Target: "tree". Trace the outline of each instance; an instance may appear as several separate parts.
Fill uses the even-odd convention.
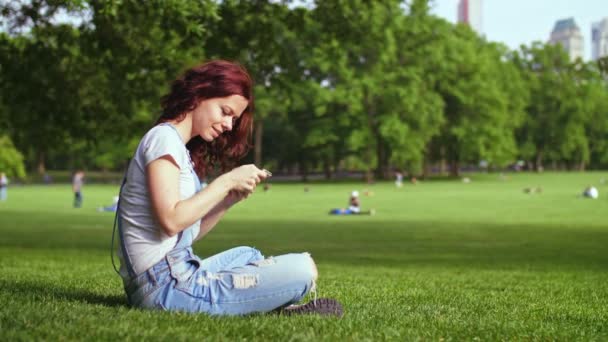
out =
[[[8,136],[4,135],[0,135],[0,172],[6,173],[8,177],[13,177],[24,178],[26,174],[24,165],[23,160],[23,155],[16,149],[11,140]]]
[[[526,96],[526,89],[514,65],[506,60],[508,50],[500,45],[489,43],[476,35],[469,27],[458,25],[452,28],[453,34],[445,36],[443,47],[444,63],[439,66],[435,89],[441,96],[445,105],[444,115],[445,121],[438,136],[434,138],[430,148],[433,156],[448,160],[451,176],[458,176],[461,162],[475,163],[483,159],[500,167],[513,159],[517,152],[514,131],[522,122]]]
[[[125,149],[133,136],[141,136],[159,113],[159,99],[167,90],[169,81],[177,76],[180,70],[202,59],[204,40],[211,34],[206,29],[211,21],[217,20],[214,1],[119,1],[37,1],[13,6],[9,4],[3,7],[3,14],[15,32],[13,36],[3,35],[0,42],[5,53],[1,58],[3,79],[7,80],[2,99],[10,117],[14,141],[38,167],[40,172],[44,171],[46,158],[52,149],[68,156],[84,143],[87,150],[98,150],[97,143],[110,139]],[[52,18],[60,9],[80,17],[81,23],[56,23]],[[122,165],[124,152],[119,151],[113,161],[106,159],[104,165]]]
[[[425,44],[411,38],[424,25],[428,24],[428,9],[425,1],[413,1],[410,14],[406,15],[399,1],[380,1],[336,0],[316,3],[313,16],[323,33],[315,55],[319,57],[314,61],[327,76],[324,80],[335,95],[335,100],[343,105],[351,128],[347,139],[356,153],[363,156],[370,169],[375,168],[376,177],[381,178],[388,176],[390,164],[420,163],[426,143],[436,131],[441,119],[441,105],[438,97],[428,91],[429,85],[424,78],[424,68],[420,67],[421,57],[415,49]]]
[[[522,46],[520,53],[513,56],[530,86],[530,101],[528,106],[526,119],[518,134],[523,158],[533,158],[536,170],[541,171],[544,167],[544,162],[551,161],[556,165],[563,162],[582,169],[590,159],[590,143],[587,136],[593,115],[598,112],[599,104],[602,100],[601,77],[597,70],[579,61],[571,63],[566,53],[560,45],[535,43],[529,47]],[[599,117],[596,122],[603,122]],[[595,131],[596,136],[602,134]]]
[[[220,2],[219,9],[219,14],[222,20],[216,22],[212,31],[222,33],[210,38],[206,46],[210,56],[216,58],[232,59],[244,64],[252,76],[255,84],[256,112],[254,134],[254,162],[258,165],[263,165],[262,150],[262,138],[264,130],[264,123],[277,117],[286,116],[290,103],[290,82],[297,82],[294,76],[294,71],[298,64],[298,49],[303,49],[304,45],[299,42],[297,30],[301,29],[306,10],[290,10],[285,4],[267,0],[242,1],[234,0]]]

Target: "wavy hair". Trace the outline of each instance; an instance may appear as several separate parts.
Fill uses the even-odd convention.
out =
[[[186,70],[183,75],[172,83],[170,92],[161,99],[162,114],[155,124],[158,124],[172,120],[182,121],[188,113],[195,109],[203,100],[226,97],[233,95],[240,95],[248,100],[248,105],[240,117],[233,126],[232,130],[219,136],[211,142],[207,142],[199,136],[192,138],[186,145],[193,161],[195,170],[198,176],[203,178],[209,175],[218,168],[225,171],[234,166],[239,160],[245,156],[251,147],[251,135],[253,124],[253,115],[254,101],[251,78],[245,68],[239,64],[223,60],[214,60]]]

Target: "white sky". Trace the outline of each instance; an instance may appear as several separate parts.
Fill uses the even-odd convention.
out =
[[[483,32],[488,40],[502,42],[513,49],[518,49],[521,44],[529,44],[534,41],[547,42],[556,20],[573,17],[579,27],[584,38],[584,55],[586,60],[591,59],[591,24],[608,16],[608,0],[482,0],[483,26]],[[451,22],[457,22],[457,7],[459,0],[433,0],[433,13]]]

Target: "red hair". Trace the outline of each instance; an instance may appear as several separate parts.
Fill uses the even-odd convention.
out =
[[[251,135],[253,124],[253,112],[254,102],[251,78],[245,68],[236,63],[222,60],[214,60],[184,71],[186,72],[172,83],[170,92],[161,99],[162,113],[156,124],[173,120],[182,121],[188,113],[195,109],[203,100],[226,97],[233,95],[240,95],[248,100],[248,105],[233,126],[231,131],[219,136],[211,142],[207,142],[199,136],[193,138],[186,145],[194,164],[195,170],[199,177],[203,178],[219,167],[223,172],[233,166],[246,155],[251,146]]]

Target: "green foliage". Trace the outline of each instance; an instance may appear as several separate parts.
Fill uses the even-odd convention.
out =
[[[24,178],[26,174],[24,165],[23,160],[23,155],[16,149],[11,140],[8,136],[4,135],[0,135],[0,172],[6,173],[7,177],[11,177]]]
[[[396,1],[332,0],[311,2],[306,8],[289,1],[253,0],[246,1],[154,0],[150,1],[36,0],[0,3],[0,21],[9,30],[0,34],[0,130],[7,133],[24,156],[27,169],[88,167],[119,170],[133,151],[127,149],[149,129],[159,114],[159,98],[166,93],[170,82],[184,69],[210,57],[235,60],[246,66],[254,78],[256,105],[253,161],[303,173],[322,170],[329,176],[349,165],[386,178],[394,168],[417,173],[434,164],[449,162],[455,174],[461,164],[474,164],[483,159],[500,168],[520,158],[534,162],[540,170],[546,162],[575,168],[608,166],[608,120],[606,112],[607,64],[605,58],[595,63],[571,62],[560,47],[536,43],[511,52],[503,45],[486,41],[466,26],[454,25],[430,14],[430,0]],[[58,14],[71,20],[58,20]]]
[[[608,132],[606,128],[607,112],[603,106],[606,102],[606,84],[602,77],[600,69],[592,63],[570,62],[567,55],[560,46],[543,45],[538,42],[529,47],[522,47],[521,52],[514,55],[514,61],[519,64],[523,75],[529,84],[531,100],[528,105],[524,124],[518,134],[521,145],[529,146],[521,151],[529,154],[523,157],[534,157],[537,167],[541,169],[545,160],[565,162],[581,167],[590,161],[591,147],[600,154],[605,154],[602,141]],[[589,137],[599,140],[592,142]]]

